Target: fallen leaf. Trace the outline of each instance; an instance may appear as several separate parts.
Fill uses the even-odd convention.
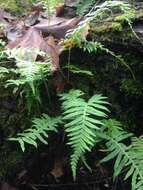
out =
[[[54,167],[52,171],[51,170],[51,174],[55,177],[55,179],[62,177],[64,173],[63,170],[63,163],[62,158],[57,158],[59,159],[56,158],[54,163]]]
[[[42,51],[50,55],[52,59],[53,65],[55,70],[58,70],[59,68],[59,56],[57,52],[57,50],[54,46],[50,45],[48,45],[44,39],[40,31],[36,29],[33,27],[31,27],[22,38],[20,38],[13,42],[10,42],[7,46],[7,48],[11,48],[9,49],[16,48],[21,48],[25,50],[25,55],[24,60],[27,61],[28,61],[28,58],[30,57],[31,60],[29,61],[36,61],[38,55],[38,51],[36,50]],[[28,49],[32,49],[33,50],[31,55],[29,56]]]
[[[41,31],[43,32],[41,33],[48,34],[52,34],[55,38],[59,39],[64,38],[66,33],[69,29],[73,29],[79,22],[81,19],[80,17],[76,17],[71,19],[68,19],[60,17],[55,17],[51,18],[48,22],[48,20],[45,20],[45,22],[42,22],[34,26],[35,28],[40,30]]]

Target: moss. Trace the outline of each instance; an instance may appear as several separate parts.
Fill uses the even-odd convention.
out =
[[[13,12],[19,12],[20,10],[20,8],[18,6],[16,2],[16,0],[9,0],[6,2],[3,1],[5,0],[0,0],[0,3],[1,7],[9,10]]]
[[[119,15],[115,16],[114,21],[117,22],[123,23],[127,21],[127,20],[131,22],[132,21],[136,18],[136,14],[137,14],[135,10],[136,9],[131,9],[131,10],[124,14]]]
[[[114,20],[117,22],[123,23],[128,20],[132,20],[136,18],[135,14],[133,14],[129,16],[127,14],[123,14],[123,15],[116,16]]]
[[[20,152],[10,150],[8,146],[6,145],[2,147],[0,153],[0,169],[1,167],[0,174],[0,180],[5,180],[5,179],[11,172],[13,176],[13,174],[14,170],[18,170],[20,165],[22,162],[22,154],[18,153]]]
[[[123,29],[121,23],[117,22],[113,22],[111,26],[112,26],[112,31],[115,32],[120,31],[120,33]]]
[[[98,41],[106,42],[104,41],[111,43],[111,42],[115,42],[117,41],[122,43],[125,44],[127,43],[128,45],[128,40],[134,39],[135,37],[131,30],[127,25],[127,27],[123,27],[123,25],[121,23],[117,22],[110,22],[106,23],[107,22],[103,23],[101,24],[103,25],[92,25],[91,28],[91,32],[90,34],[92,38]]]
[[[97,25],[95,28],[93,24],[91,27],[92,29],[90,30],[94,30],[95,33],[102,33],[100,34],[111,32],[120,32],[124,29],[122,29],[122,25],[118,22],[106,22],[103,24]]]

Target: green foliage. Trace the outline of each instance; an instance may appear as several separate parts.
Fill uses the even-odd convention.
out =
[[[63,69],[69,69],[67,70],[75,74],[82,74],[88,76],[93,76],[93,73],[92,72],[88,70],[84,70],[74,65],[70,64],[70,65],[63,67]]]
[[[37,102],[41,103],[40,98],[39,86],[44,82],[42,81],[46,81],[48,76],[51,74],[52,70],[51,58],[47,56],[47,58],[45,62],[33,62],[32,59],[33,54],[31,49],[29,49],[25,52],[25,50],[23,49],[14,49],[12,50],[7,50],[6,52],[9,57],[9,58],[13,58],[16,60],[16,64],[17,68],[16,67],[15,72],[17,72],[17,79],[14,78],[14,79],[7,80],[7,84],[5,86],[6,88],[11,86],[15,89],[14,92],[17,92],[20,88],[21,90],[21,96],[22,94],[25,98],[26,97],[28,109],[30,113],[31,112],[33,105]],[[34,52],[37,53],[40,55],[43,55],[43,52],[39,52],[37,49],[38,52]],[[28,60],[25,60],[25,54],[26,52],[27,54],[26,59]],[[32,51],[36,51],[37,50],[34,50]]]
[[[19,133],[16,138],[10,138],[10,140],[19,142],[21,147],[24,152],[25,150],[25,143],[27,143],[37,147],[37,140],[47,145],[47,140],[49,132],[57,132],[57,127],[59,123],[63,120],[65,124],[65,131],[67,135],[68,139],[68,144],[72,148],[71,159],[71,167],[74,179],[76,179],[76,172],[79,161],[82,161],[88,169],[89,167],[86,162],[85,158],[85,154],[91,151],[94,146],[98,143],[106,142],[107,151],[107,156],[100,162],[106,162],[116,158],[114,166],[114,180],[125,168],[127,172],[126,171],[125,180],[131,177],[132,179],[132,190],[138,190],[143,188],[143,176],[142,161],[143,155],[142,151],[143,145],[143,137],[137,138],[132,136],[134,135],[125,131],[121,123],[115,120],[111,119],[107,120],[106,118],[109,111],[107,107],[110,104],[106,101],[106,97],[101,96],[100,94],[92,96],[89,100],[83,99],[84,93],[79,90],[70,90],[69,93],[60,94],[60,99],[63,103],[62,104],[62,108],[63,112],[62,117],[51,118],[47,114],[43,114],[40,118],[35,118],[32,122],[33,124],[31,129],[26,129],[23,133]],[[125,142],[128,142],[129,145],[126,145]]]
[[[0,0],[0,7],[5,8],[3,9],[7,9],[13,13],[22,13],[23,11],[28,10],[29,6],[32,4],[33,0],[26,0],[23,2],[20,0],[11,0],[3,1],[5,0]]]
[[[7,73],[8,75],[9,71],[8,69],[4,67],[0,67],[0,78],[4,78]]]
[[[83,15],[88,12],[90,8],[91,8],[95,1],[96,0],[79,0],[77,3],[77,7],[76,5],[77,10],[77,14],[81,16],[82,15]]]
[[[81,44],[78,46],[81,48],[85,51],[88,51],[90,53],[97,53],[98,50],[103,51],[104,51],[108,52],[109,50],[105,48],[104,47],[100,42],[98,42],[83,40],[85,41],[81,41]]]
[[[83,94],[82,92],[77,90],[77,91],[72,90],[67,94],[62,94],[61,101],[63,101],[62,107],[63,109],[63,119],[66,123],[65,126],[65,130],[67,134],[68,138],[68,145],[70,145],[72,149],[71,162],[71,166],[73,174],[74,180],[76,177],[76,173],[78,161],[83,157],[85,153],[91,151],[92,147],[95,146],[96,132],[103,124],[101,120],[108,116],[104,113],[109,111],[106,107],[107,103],[106,99],[107,98],[100,95],[95,95],[87,101],[81,97]]]
[[[138,96],[142,96],[143,92],[143,88],[141,82],[140,84],[137,80],[127,79],[123,79],[122,82],[121,87],[120,87],[122,91],[127,93],[128,94]]]
[[[114,166],[114,178],[117,177],[126,167],[126,171],[125,180],[129,178],[130,177],[132,177],[132,190],[142,190],[143,188],[143,169],[142,165],[143,155],[142,148],[143,150],[143,137],[137,138],[136,137],[132,138],[132,143],[129,145],[124,144],[123,142],[130,137],[133,135],[129,133],[124,131],[121,124],[119,122],[109,119],[111,120],[109,120],[105,122],[106,130],[105,128],[106,133],[106,137],[105,137],[107,141],[106,145],[108,149],[109,153],[102,161],[102,162],[106,162],[115,158],[116,158],[116,160]]]
[[[119,10],[127,17],[124,17],[127,21],[131,23],[131,20],[134,19],[130,16],[128,16],[128,13],[133,10],[132,9],[131,6],[127,3],[120,1],[106,1],[98,5],[95,4],[89,12],[84,16],[84,20],[82,20],[74,30],[69,32],[68,36],[79,35],[80,32],[86,30],[84,29],[88,26],[86,25],[89,24],[93,21],[96,22],[100,20],[101,21],[103,17],[104,18],[111,15],[114,8],[116,11]]]
[[[48,144],[47,140],[48,138],[48,134],[52,132],[57,132],[57,128],[59,123],[61,123],[61,118],[59,117],[52,118],[50,117],[46,114],[41,114],[43,115],[39,118],[34,118],[32,121],[32,128],[28,129],[27,128],[24,132],[20,133],[17,134],[17,137],[13,138],[9,138],[9,140],[16,141],[18,141],[20,144],[21,148],[24,153],[25,149],[25,143],[31,144],[37,148],[37,143],[36,141],[38,140],[43,143],[46,144]]]
[[[5,46],[5,42],[1,39],[0,40],[0,46],[4,47]],[[3,29],[3,25],[0,24],[0,30]]]
[[[87,51],[90,53],[97,53],[98,50],[103,51],[108,54],[109,54],[120,64],[121,64],[127,68],[131,74],[134,80],[135,78],[135,76],[131,68],[124,60],[120,55],[116,55],[114,52],[103,46],[101,42],[95,41],[88,41],[87,42],[86,37],[90,28],[90,23],[94,21],[95,23],[102,20],[102,18],[105,18],[111,14],[114,9],[117,11],[120,11],[124,16],[125,20],[129,25],[132,31],[132,29],[131,24],[133,19],[133,15],[132,14],[132,18],[129,13],[132,12],[132,9],[130,5],[126,3],[119,1],[106,1],[102,3],[103,4],[93,6],[91,10],[84,16],[84,18],[78,25],[75,29],[71,30],[68,32],[66,37],[75,43],[78,47],[84,49],[82,50]]]
[[[64,2],[64,0],[51,0],[53,1],[49,0],[42,0],[42,2],[44,6],[44,7],[47,11],[49,16],[53,15],[55,13],[55,9],[58,4],[59,6],[59,4]]]
[[[95,145],[99,142],[102,143],[102,148],[105,141],[107,149],[107,156],[100,162],[105,162],[115,159],[114,170],[114,179],[124,171],[126,171],[125,180],[132,177],[132,190],[143,190],[143,167],[142,169],[143,155],[142,151],[143,147],[143,137],[135,138],[132,134],[124,131],[122,124],[113,119],[106,120],[108,111],[108,103],[105,97],[99,94],[95,95],[88,99],[82,97],[86,94],[79,90],[72,90],[68,93],[60,94],[60,99],[62,102],[62,111],[63,109],[62,117],[50,117],[46,114],[42,114],[42,116],[32,120],[32,127],[23,131],[23,132],[17,134],[16,138],[10,138],[9,140],[18,142],[23,152],[25,151],[25,145],[29,144],[37,148],[39,140],[43,144],[48,144],[48,137],[51,132],[58,132],[58,126],[63,119],[65,126],[65,132],[67,136],[67,143],[71,148],[71,167],[74,179],[76,178],[77,168],[79,162],[82,161],[85,166],[88,167],[86,160],[86,153],[90,152]],[[87,14],[87,12],[95,1],[91,0],[85,0],[87,1],[80,0],[77,9],[78,13],[86,14],[84,19],[79,23],[78,27],[68,33],[67,37],[75,42],[77,46],[90,53],[96,53],[100,50],[110,55],[129,69],[132,74],[133,78],[135,78],[131,69],[122,58],[106,48],[99,42],[95,41],[87,41],[86,37],[88,33],[90,22],[94,20],[96,22],[106,17],[111,15],[113,9],[121,11],[124,15],[115,17],[115,30],[119,29],[118,21],[128,23],[132,30],[131,23],[134,18],[134,13],[129,5],[120,1],[104,1],[106,2],[94,6]],[[32,105],[36,103],[40,103],[40,86],[47,78],[51,73],[52,70],[51,65],[51,60],[48,56],[44,63],[32,61],[32,54],[28,53],[25,60],[25,52],[16,49],[10,52],[6,52],[9,56],[10,60],[16,61],[17,69],[8,69],[5,67],[0,66],[0,77],[3,78],[12,72],[16,74],[16,77],[7,81],[6,87],[12,86],[14,88],[13,92],[20,90],[21,94],[27,99],[27,104],[29,112],[32,108]],[[121,89],[130,94],[137,95],[142,95],[142,87],[134,80],[128,80],[126,79],[122,81]],[[92,72],[77,66],[69,64],[70,65],[63,67],[76,74],[83,74],[89,76],[93,76]],[[53,12],[53,8],[62,1],[58,0],[53,1],[43,0],[45,6],[50,16]],[[108,86],[107,85],[106,91],[110,90],[111,86],[118,85],[118,81],[115,81]],[[0,57],[4,58],[6,56],[2,51]],[[4,45],[2,41],[0,41],[0,45],[3,47]],[[110,73],[106,72],[107,76]],[[138,93],[139,89],[141,93]]]

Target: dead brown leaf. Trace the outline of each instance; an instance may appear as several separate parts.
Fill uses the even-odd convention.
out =
[[[35,28],[40,30],[41,31],[43,32],[41,33],[48,34],[52,34],[55,38],[59,39],[64,38],[66,33],[69,29],[73,29],[79,22],[81,19],[80,17],[76,17],[71,19],[68,19],[60,17],[54,17],[49,20],[45,20],[45,22],[42,22],[34,26]]]
[[[52,60],[55,70],[59,69],[59,56],[57,52],[57,49],[53,46],[55,45],[48,45],[48,44],[44,39],[40,31],[36,29],[33,27],[31,27],[22,38],[20,38],[13,42],[10,42],[7,46],[7,48],[11,48],[9,49],[16,48],[23,48],[26,52],[27,48],[28,48],[33,50],[32,55],[32,61],[36,61],[38,55],[36,50],[35,52],[34,49],[37,50],[42,51],[48,54],[52,57]],[[25,59],[27,62],[27,58],[28,56],[25,52]]]

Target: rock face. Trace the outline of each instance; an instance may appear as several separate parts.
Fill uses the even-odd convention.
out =
[[[116,12],[110,16],[103,19],[104,20],[91,23],[91,29],[90,34],[92,39],[103,42],[103,43],[117,46],[117,45],[126,47],[130,48],[134,48],[140,52],[143,52],[143,45],[142,47],[143,41],[143,3],[135,2],[129,14],[123,14],[119,12]],[[128,23],[127,19],[131,20]]]

